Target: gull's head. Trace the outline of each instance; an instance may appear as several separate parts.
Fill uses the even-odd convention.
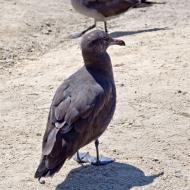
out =
[[[110,35],[103,31],[99,30],[95,30],[93,31],[88,33],[83,36],[81,43],[81,47],[82,51],[92,53],[102,53],[106,52],[107,48],[112,45],[114,45],[125,46],[125,42],[121,40],[115,39],[113,39]]]

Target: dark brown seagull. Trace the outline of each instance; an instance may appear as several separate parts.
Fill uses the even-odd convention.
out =
[[[82,40],[81,44],[82,54],[84,61],[84,66],[73,74],[60,85],[55,94],[50,109],[46,130],[43,138],[42,149],[42,154],[40,163],[34,176],[40,180],[41,177],[53,176],[57,172],[58,172],[66,160],[71,158],[77,152],[77,162],[89,162],[95,165],[107,164],[113,161],[104,157],[100,157],[98,147],[99,144],[98,139],[106,129],[111,120],[115,110],[116,100],[116,92],[111,61],[106,49],[112,45],[118,45],[123,46],[125,45],[124,41],[111,38],[107,33],[99,30],[95,30],[85,35]],[[95,144],[97,156],[95,160],[88,154],[80,154],[78,150],[94,140]]]
[[[94,18],[94,24],[86,29],[80,33],[76,34],[76,37],[79,37],[88,31],[96,27],[96,22],[100,21],[105,23],[104,24],[105,28],[105,32],[108,32],[107,28],[107,24],[106,21],[127,11],[131,8],[135,8],[151,6],[153,4],[159,4],[156,2],[152,2],[145,0],[71,0],[71,3],[75,10],[82,14],[92,18]]]

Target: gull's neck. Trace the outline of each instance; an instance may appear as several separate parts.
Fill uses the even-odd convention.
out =
[[[84,59],[85,67],[92,70],[98,70],[100,72],[104,73],[106,75],[112,76],[113,78],[113,74],[111,60],[109,54],[106,52],[101,53],[93,52],[88,52],[82,51],[83,59]]]

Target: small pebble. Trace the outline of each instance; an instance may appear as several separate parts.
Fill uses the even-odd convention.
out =
[[[178,93],[182,93],[182,91],[180,90],[178,90]]]

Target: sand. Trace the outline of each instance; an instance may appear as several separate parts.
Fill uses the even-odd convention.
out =
[[[33,177],[40,158],[42,137],[44,132],[49,108],[53,95],[58,85],[68,76],[83,65],[80,49],[80,39],[69,39],[70,35],[82,30],[91,24],[92,20],[76,13],[72,8],[68,0],[47,1],[33,0],[9,0],[5,1],[0,0],[0,143],[0,189],[27,190],[84,190],[111,190],[190,190],[190,184],[190,56],[190,1],[184,0],[167,0],[166,4],[156,5],[150,8],[132,10],[108,23],[109,29],[112,36],[122,39],[126,42],[127,47],[112,47],[108,50],[112,60],[117,88],[117,107],[114,117],[108,129],[100,139],[100,149],[102,155],[111,157],[116,159],[115,163],[102,167],[95,167],[87,165],[83,167],[71,160],[67,161],[59,173],[52,178],[46,178],[46,185],[40,185]],[[94,143],[82,149],[95,155]],[[98,28],[104,27],[100,22]]]

